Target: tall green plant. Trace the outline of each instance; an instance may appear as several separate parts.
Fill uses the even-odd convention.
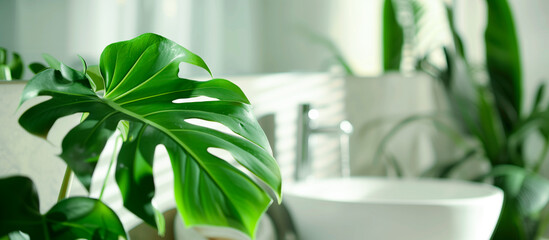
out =
[[[500,218],[492,239],[512,239],[525,240],[536,239],[544,233],[548,216],[543,210],[549,202],[549,181],[539,174],[540,167],[547,157],[549,149],[549,108],[543,104],[545,92],[544,85],[539,86],[534,102],[534,107],[529,111],[523,111],[522,106],[524,100],[518,39],[510,6],[506,0],[486,0],[488,19],[485,32],[486,75],[476,73],[474,67],[467,61],[464,47],[454,25],[452,8],[447,7],[450,26],[454,41],[454,47],[446,48],[448,70],[439,72],[438,78],[444,82],[456,119],[460,124],[463,136],[476,140],[480,145],[480,152],[492,168],[490,173],[477,179],[489,179],[504,191],[504,203]],[[526,139],[533,134],[539,134],[543,148],[535,159],[528,160],[525,153]],[[469,147],[464,156],[444,166],[436,166],[447,176],[476,154],[468,154],[477,151],[475,147]],[[474,85],[469,89],[457,87],[457,81],[467,81],[462,83]],[[459,63],[463,63],[467,69],[465,74],[457,72]],[[475,78],[480,75],[488,77],[487,85]],[[400,128],[410,123],[410,118],[394,127]]]
[[[108,139],[116,134],[117,129],[121,131],[124,139],[120,150],[116,152],[115,177],[124,202],[124,207],[149,224],[157,228],[162,235],[164,228],[164,217],[151,203],[155,190],[152,169],[156,147],[161,144],[167,150],[174,174],[175,196],[177,207],[188,226],[209,225],[230,227],[240,231],[253,238],[258,220],[272,202],[267,191],[273,191],[280,202],[281,194],[281,176],[276,162],[271,155],[267,139],[251,112],[249,101],[238,87],[228,80],[214,79],[207,81],[196,81],[178,77],[180,63],[195,65],[210,73],[209,69],[202,59],[188,50],[165,38],[154,34],[144,34],[131,40],[115,43],[106,47],[101,56],[98,68],[88,68],[82,59],[83,71],[77,71],[52,58],[45,58],[51,68],[42,71],[29,81],[22,95],[21,104],[37,96],[48,96],[52,98],[29,108],[19,119],[20,126],[31,133],[45,139],[55,120],[76,113],[84,113],[82,122],[67,133],[62,142],[62,152],[59,156],[63,159],[86,189],[90,189],[92,176]],[[0,222],[0,230],[0,236],[16,231],[26,231],[27,222],[33,222],[32,218],[18,219],[13,215],[2,215]],[[241,171],[235,166],[212,153],[212,149],[222,149],[229,152],[239,165],[247,169],[253,177]],[[210,128],[203,124],[196,124],[196,118],[205,122],[218,122],[230,129],[230,133]],[[55,233],[44,231],[44,236],[56,237]],[[12,206],[1,204],[0,213]],[[259,181],[263,182],[270,189],[261,189]],[[88,197],[70,201],[90,201]],[[196,97],[209,97],[209,101],[200,100]],[[69,221],[62,226],[72,226]],[[122,235],[114,230],[113,235]]]

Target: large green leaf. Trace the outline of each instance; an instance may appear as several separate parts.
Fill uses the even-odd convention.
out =
[[[511,131],[515,123],[519,120],[521,112],[522,96],[522,79],[519,47],[513,17],[509,6],[507,0],[487,0],[487,5],[488,17],[485,35],[486,64],[490,78],[490,83],[494,93],[498,110],[507,133]]]
[[[22,102],[39,95],[52,96],[50,99],[31,108],[22,115],[19,122],[27,131],[45,138],[52,125],[58,118],[75,113],[87,113],[85,119],[68,133],[63,140],[61,156],[87,189],[99,157],[109,137],[113,135],[120,120],[129,122],[128,137],[123,143],[117,158],[116,179],[124,200],[124,206],[149,224],[159,227],[159,232],[163,232],[162,215],[150,204],[155,192],[152,172],[153,158],[156,146],[164,145],[170,157],[174,172],[177,207],[189,226],[202,224],[233,227],[253,237],[257,221],[271,202],[269,195],[253,178],[210,152],[214,148],[227,150],[237,162],[274,191],[280,200],[281,192],[281,179],[279,169],[271,154],[267,140],[257,121],[253,117],[248,100],[239,88],[228,80],[214,79],[207,81],[195,81],[178,77],[180,63],[192,64],[210,71],[201,58],[173,42],[155,34],[144,34],[134,39],[109,45],[103,52],[100,59],[100,72],[104,82],[104,95],[95,93],[89,79],[95,78],[59,64],[60,70],[50,69],[38,73],[27,85],[22,96]],[[192,123],[195,119],[222,124],[233,132],[218,130]],[[198,101],[201,96],[208,97],[212,101]],[[57,65],[56,61],[49,59],[50,65]]]
[[[115,213],[107,206],[98,200],[84,197],[77,197],[65,199],[59,202],[50,209],[46,214],[42,215],[39,209],[39,199],[34,184],[29,178],[21,176],[16,176],[0,179],[0,191],[8,194],[0,199],[0,237],[10,234],[10,239],[16,239],[15,237],[22,237],[19,231],[29,235],[30,239],[75,239],[79,238],[88,239],[119,239],[119,236],[126,237],[122,224]]]
[[[384,71],[394,70],[399,71],[402,57],[402,53],[404,41],[404,33],[403,29],[400,25],[397,18],[397,10],[392,0],[385,0],[383,7],[383,67]]]

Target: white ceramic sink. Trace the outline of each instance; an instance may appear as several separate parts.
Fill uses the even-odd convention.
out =
[[[343,178],[301,182],[285,189],[284,201],[290,212],[301,240],[345,239],[378,240],[489,240],[497,221],[503,201],[503,194],[501,190],[490,185],[451,180],[402,179],[364,178]]]

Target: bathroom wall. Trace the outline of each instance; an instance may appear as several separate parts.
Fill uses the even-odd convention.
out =
[[[0,177],[18,174],[24,175],[32,178],[36,185],[40,198],[40,206],[42,210],[49,209],[57,200],[57,195],[59,191],[65,170],[65,164],[55,156],[60,153],[60,145],[62,138],[71,126],[75,126],[79,120],[79,116],[73,116],[65,118],[55,124],[46,141],[30,134],[20,127],[17,120],[21,113],[31,105],[41,100],[31,100],[18,109],[20,96],[22,92],[25,82],[4,82],[0,81],[0,106],[2,106],[2,112],[0,115]],[[73,194],[80,195],[86,193],[79,183],[74,183]]]

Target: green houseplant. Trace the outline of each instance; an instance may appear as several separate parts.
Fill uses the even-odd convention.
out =
[[[177,208],[188,226],[205,225],[231,227],[253,238],[257,222],[272,201],[268,192],[272,191],[279,202],[281,195],[281,178],[277,163],[271,155],[266,137],[251,113],[249,102],[240,89],[228,80],[214,79],[207,81],[196,81],[178,77],[179,65],[183,63],[197,66],[211,74],[209,68],[200,57],[164,37],[149,33],[130,40],[111,44],[104,49],[97,67],[88,67],[82,59],[83,71],[78,71],[52,58],[45,58],[50,67],[36,74],[26,86],[21,98],[21,104],[37,96],[49,96],[49,99],[32,107],[21,115],[19,123],[27,131],[45,139],[54,122],[61,117],[76,113],[83,113],[81,123],[69,131],[63,140],[61,157],[88,191],[96,165],[108,139],[114,135],[123,139],[122,145],[110,165],[115,167],[114,174],[126,208],[147,223],[157,228],[160,235],[164,233],[164,218],[151,202],[155,192],[152,170],[156,145],[163,145],[168,152],[173,170]],[[29,178],[20,176],[0,179],[0,191],[11,192],[13,196],[0,199],[0,236],[18,237],[24,233],[35,239],[70,238],[116,239],[127,236],[116,214],[98,199],[86,197],[72,197],[61,200],[46,213],[41,215],[37,205],[38,197]],[[247,169],[248,174],[237,169],[235,165],[209,152],[213,148],[227,150],[239,165]],[[190,118],[224,124],[231,132],[226,132],[191,123]],[[196,97],[209,97],[209,102]]]
[[[23,75],[24,65],[22,60],[19,54],[15,52],[12,53],[11,61],[8,61],[8,54],[6,48],[0,48],[0,80],[17,80],[21,79]]]
[[[523,109],[524,96],[522,89],[523,82],[522,78],[519,46],[510,6],[505,0],[487,0],[487,23],[484,38],[486,60],[484,70],[472,65],[467,59],[463,45],[453,23],[451,6],[447,7],[450,26],[454,41],[454,46],[445,48],[447,69],[437,69],[424,58],[419,64],[421,70],[429,70],[430,74],[442,82],[451,103],[452,117],[459,124],[457,130],[447,125],[436,115],[412,116],[400,122],[382,141],[377,156],[380,157],[389,139],[402,128],[416,121],[426,119],[455,139],[470,139],[475,144],[462,144],[465,148],[464,154],[453,161],[437,165],[433,169],[438,177],[448,177],[451,173],[460,171],[465,163],[479,156],[487,162],[490,167],[489,171],[471,180],[487,180],[504,191],[505,199],[500,218],[492,239],[536,239],[542,236],[546,229],[548,216],[544,209],[549,202],[549,180],[540,173],[542,164],[547,158],[549,139],[547,129],[549,129],[549,111],[544,102],[545,89],[544,85],[539,86],[535,97],[532,109]],[[527,153],[527,140],[535,135],[543,147],[532,154]],[[465,67],[465,73],[461,72],[460,65]],[[459,84],[469,86],[459,88]],[[532,158],[527,155],[538,155]]]

